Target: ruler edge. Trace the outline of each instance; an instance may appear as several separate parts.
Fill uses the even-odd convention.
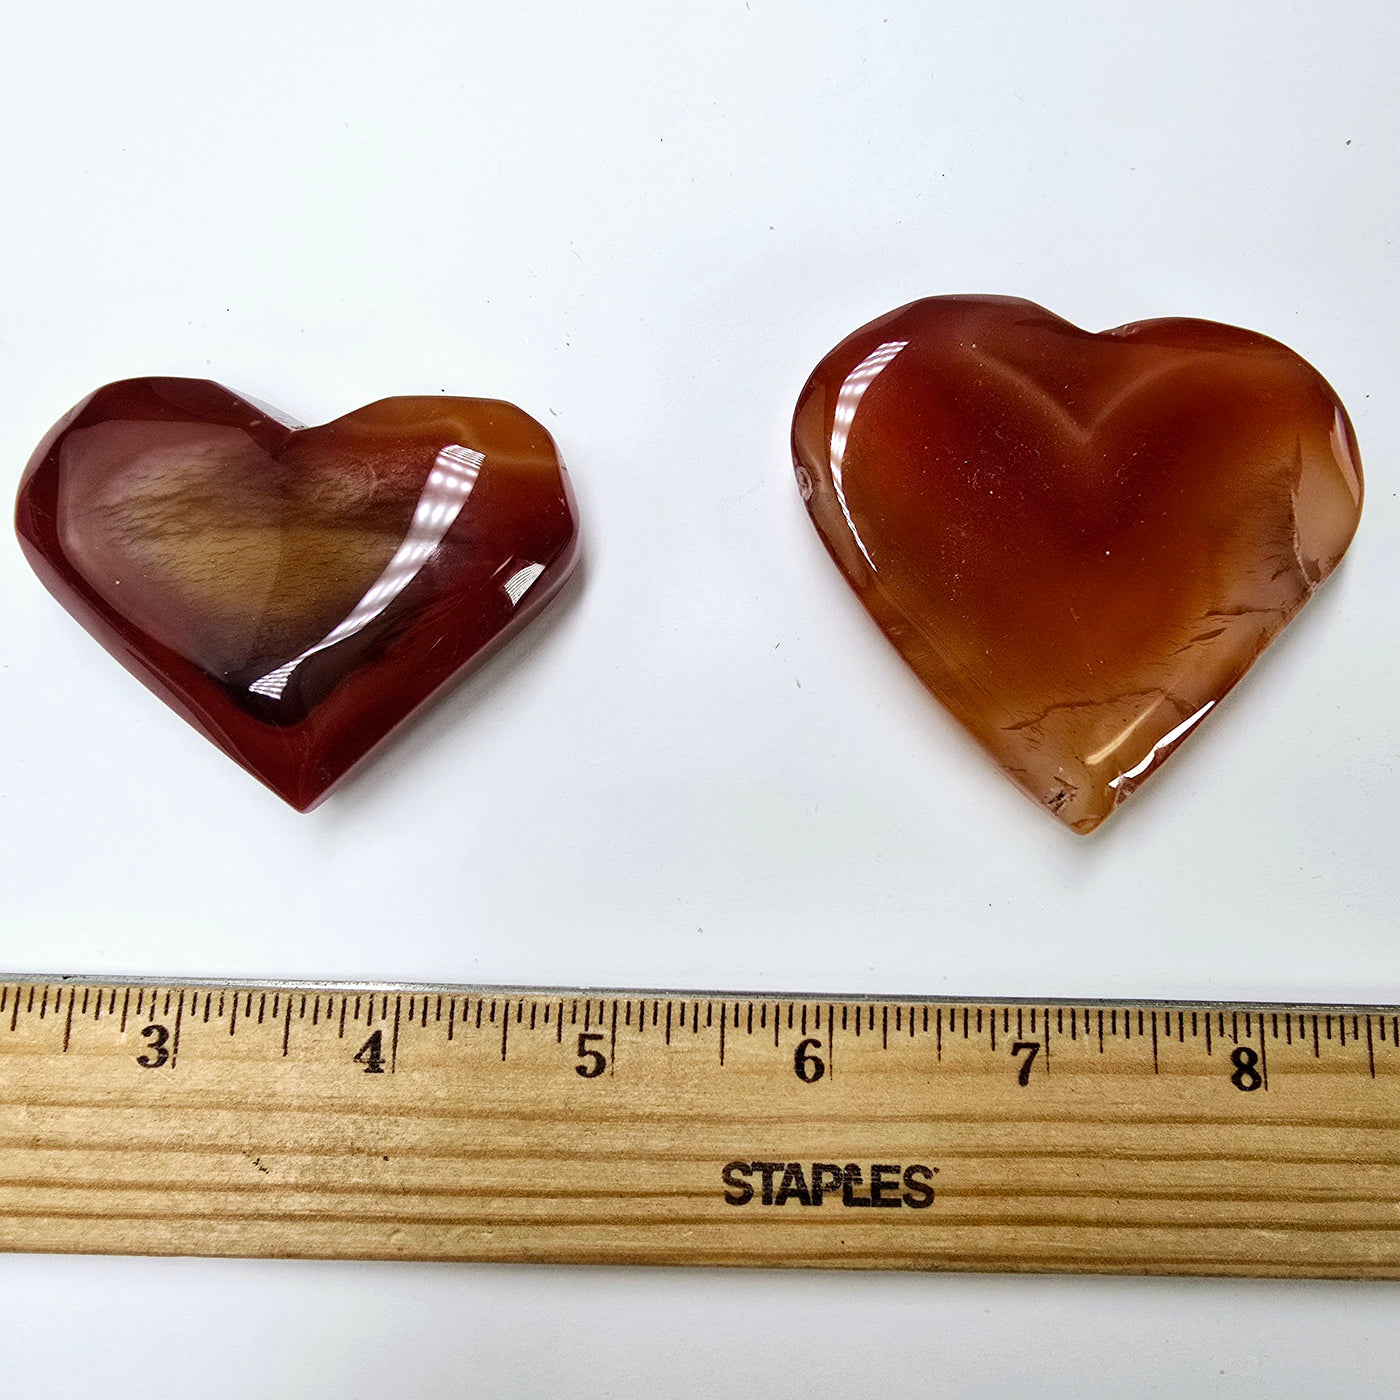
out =
[[[185,976],[171,977],[20,973],[0,974],[0,985],[138,987],[199,990],[282,991],[338,994],[483,996],[553,1000],[563,997],[721,1002],[732,1001],[938,1006],[1077,1007],[1111,1009],[1300,1012],[1311,1014],[1400,1015],[1400,1003],[1312,1002],[1206,998],[1133,998],[915,995],[865,993],[833,994],[811,992],[504,984],[236,978]]]

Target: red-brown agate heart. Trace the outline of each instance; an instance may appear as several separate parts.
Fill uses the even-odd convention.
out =
[[[793,426],[794,460],[803,497],[828,549],[874,618],[926,685],[1029,795],[1078,832],[1093,830],[1169,754],[1230,688],[1337,564],[1357,527],[1362,496],[1361,468],[1351,424],[1331,386],[1295,353],[1263,335],[1200,320],[1165,319],[1088,334],[1026,300],[955,295],[914,302],[858,330],[823,359],[800,395]]]
[[[27,557],[47,587],[102,644],[191,723],[296,808],[307,811],[435,690],[530,618],[557,591],[576,559],[577,528],[568,480],[547,430],[517,408],[495,400],[404,398],[383,400],[321,427],[296,428],[208,380],[154,378],[123,381],[98,390],[59,423],[35,452],[20,486],[16,526]]]

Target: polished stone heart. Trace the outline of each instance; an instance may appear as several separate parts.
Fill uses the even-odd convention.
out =
[[[1091,334],[1022,299],[953,295],[914,302],[859,329],[827,355],[802,389],[792,428],[798,483],[818,532],[862,602],[919,677],[1028,794],[1079,833],[1091,831],[1164,760],[1228,691],[1340,560],[1358,524],[1363,484],[1354,434],[1341,402],[1320,375],[1292,351],[1263,335],[1200,320],[1162,319]]]
[[[150,377],[107,385],[71,411],[35,451],[20,486],[16,525],[25,554],[50,591],[118,659],[209,738],[292,805],[307,811],[433,692],[527,621],[559,589],[576,557],[577,527],[569,483],[548,431],[520,410],[500,401],[441,397],[385,399],[320,427],[299,428],[210,381]]]

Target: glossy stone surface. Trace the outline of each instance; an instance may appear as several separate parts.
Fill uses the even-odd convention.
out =
[[[519,409],[499,401],[438,397],[384,399],[320,427],[299,428],[210,381],[146,377],[100,388],[59,422],[35,452],[20,484],[16,528],[29,561],[51,592],[121,662],[222,749],[295,807],[307,811],[433,692],[527,621],[554,595],[576,559],[577,526],[568,479],[547,431]]]
[[[1236,682],[1340,560],[1357,526],[1363,494],[1359,454],[1346,411],[1323,377],[1289,349],[1262,335],[1201,320],[1161,319],[1089,334],[1026,300],[955,295],[913,302],[861,328],[824,358],[802,390],[792,428],[798,485],[827,548],[875,620],[922,680],[1026,793],[1077,832],[1090,832],[1172,752]]]

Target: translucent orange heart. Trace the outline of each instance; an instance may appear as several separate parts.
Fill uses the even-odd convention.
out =
[[[1262,335],[1205,321],[1167,318],[1089,334],[1028,301],[956,295],[914,302],[862,328],[824,357],[800,395],[792,428],[799,487],[826,546],[868,610],[922,680],[1026,793],[1079,833],[1093,830],[1193,731],[1340,561],[1358,524],[1363,484],[1355,438],[1344,408],[1326,381],[1294,352]]]

